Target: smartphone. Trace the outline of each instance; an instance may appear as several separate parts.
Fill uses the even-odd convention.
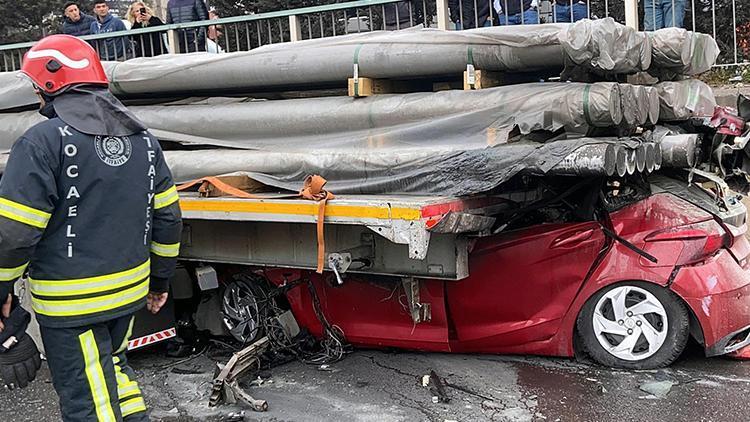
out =
[[[146,15],[147,11],[146,13],[146,8],[141,8],[140,7],[139,12],[142,15]]]

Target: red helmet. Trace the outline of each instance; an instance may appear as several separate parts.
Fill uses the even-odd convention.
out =
[[[21,72],[30,78],[37,87],[48,95],[55,95],[71,85],[82,84],[94,84],[107,85],[108,81],[100,60],[95,50],[85,41],[69,35],[51,35],[37,42],[24,56]]]

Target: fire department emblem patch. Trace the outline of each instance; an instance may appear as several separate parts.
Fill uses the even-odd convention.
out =
[[[94,141],[95,145],[95,149],[98,156],[105,164],[115,167],[125,164],[130,158],[132,150],[132,146],[128,137],[102,136],[96,136]]]

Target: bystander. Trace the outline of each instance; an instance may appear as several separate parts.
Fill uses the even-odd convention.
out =
[[[682,27],[686,4],[686,0],[644,0],[644,29],[647,31],[652,31],[668,27]]]
[[[150,57],[166,53],[167,51],[164,40],[165,34],[162,32],[154,32],[147,34],[132,35],[133,47],[133,52],[135,57]],[[154,16],[152,9],[140,0],[131,4],[128,11],[128,19],[131,24],[131,29],[136,29],[150,27],[154,27],[164,25],[160,18]]]
[[[486,0],[448,0],[451,21],[455,24],[456,29],[469,29],[487,26],[491,26],[490,18],[491,10],[490,2]]]
[[[203,0],[169,0],[167,6],[167,24],[174,24],[208,20],[208,12],[207,7]],[[197,29],[191,29],[177,30],[176,35],[179,51],[183,53],[187,52],[206,51],[206,28],[199,28]]]
[[[537,1],[529,0],[495,0],[493,4],[497,14],[497,18],[496,22],[500,25],[539,24],[539,15],[536,6]]]
[[[112,15],[107,2],[103,0],[98,0],[94,2],[94,12],[96,16],[96,20],[91,25],[91,33],[96,34],[116,32],[126,30],[124,23],[117,17]],[[100,40],[96,40],[95,45],[101,59],[111,61],[126,59],[129,53],[129,38],[126,36],[113,36],[113,37]]]
[[[78,3],[74,2],[67,2],[64,7],[63,32],[65,34],[76,36],[82,36],[89,35],[91,30],[91,26],[95,19],[91,16],[81,12]]]
[[[577,0],[555,0],[554,6],[555,22],[565,23],[574,22],[587,18],[589,13],[587,5],[585,2]]]

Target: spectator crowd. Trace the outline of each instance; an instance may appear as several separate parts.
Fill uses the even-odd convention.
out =
[[[455,24],[456,29],[465,29],[496,25],[512,25],[557,22],[574,22],[590,17],[589,0],[448,0],[451,21]],[[93,5],[93,15],[85,14],[77,2],[71,1],[64,5],[63,33],[75,36],[151,28],[166,24],[195,22],[219,18],[215,11],[209,11],[204,0],[168,0],[166,14],[166,22],[161,20],[144,1],[136,1],[130,5],[125,18],[127,22],[112,14],[106,0],[96,0]],[[167,53],[169,49],[169,41],[164,31],[90,40],[103,60],[117,60],[135,57],[149,57]],[[686,0],[644,0],[644,29],[650,31],[670,26],[682,27]],[[223,30],[219,24],[206,27],[176,30],[173,42],[176,51],[183,53],[200,51],[221,52],[218,42]],[[421,8],[409,4],[410,0],[384,5],[384,22],[386,29],[402,29],[424,21],[422,16],[411,15],[413,11],[421,12]]]
[[[139,1],[132,3],[129,7],[124,21],[112,13],[106,0],[98,0],[93,3],[93,15],[85,14],[77,2],[69,1],[64,5],[63,33],[74,36],[93,35],[160,26],[165,24],[193,22],[219,18],[215,11],[209,12],[204,0],[169,0],[167,6],[166,22],[162,21],[146,3]],[[120,60],[135,57],[150,57],[167,53],[169,40],[164,32],[148,32],[148,33],[109,37],[89,41],[97,50],[101,60]],[[181,53],[201,51],[219,52],[218,39],[222,34],[220,25],[213,25],[206,28],[184,29],[175,31],[176,50]]]

